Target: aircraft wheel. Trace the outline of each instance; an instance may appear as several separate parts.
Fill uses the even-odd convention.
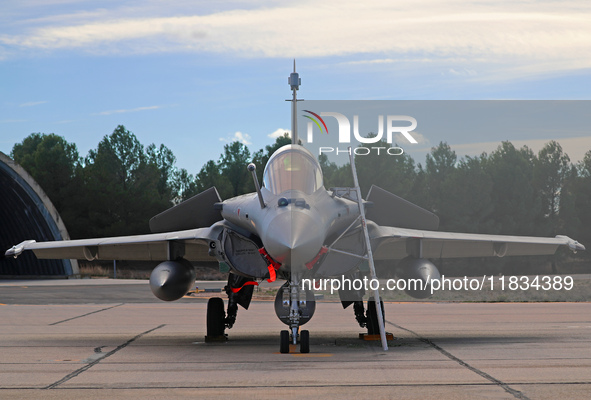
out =
[[[302,330],[300,333],[300,352],[303,353],[308,353],[310,352],[309,341],[309,331],[307,330]]]
[[[224,335],[225,325],[225,319],[224,302],[222,298],[215,297],[217,298],[211,298],[208,300],[206,326],[207,324],[207,336],[212,338],[219,337]]]
[[[280,333],[280,353],[284,354],[289,353],[289,346],[290,342],[289,337],[289,331],[287,330],[282,330]]]
[[[378,320],[376,303],[374,299],[370,298],[367,305],[367,326],[368,334],[372,335],[376,335],[380,334]],[[382,311],[382,315],[384,318],[384,310],[383,301],[380,300],[381,307]]]

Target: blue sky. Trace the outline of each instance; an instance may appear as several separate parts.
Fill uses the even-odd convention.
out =
[[[347,0],[318,2],[240,1],[178,1],[2,0],[0,12],[0,151],[9,154],[12,146],[33,132],[56,133],[77,144],[82,157],[120,123],[136,134],[143,145],[165,143],[177,156],[177,165],[195,174],[208,159],[218,159],[225,143],[240,138],[253,152],[273,142],[270,134],[290,128],[289,88],[287,81],[295,57],[302,82],[299,97],[312,100],[591,99],[591,3],[584,1],[461,1],[413,0],[360,2]],[[569,150],[591,149],[591,131],[585,133],[564,133],[565,149],[573,159],[578,159]],[[491,143],[514,138],[492,134],[481,137],[482,151],[490,151]],[[461,138],[449,143],[467,149]],[[529,137],[531,143],[549,138]]]

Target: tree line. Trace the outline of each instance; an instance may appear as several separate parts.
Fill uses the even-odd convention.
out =
[[[497,273],[510,273],[514,266],[531,266],[530,271],[535,271],[540,263],[552,264],[552,271],[556,272],[555,260],[589,260],[591,247],[591,150],[587,151],[582,161],[573,164],[558,142],[550,140],[537,154],[526,146],[519,148],[507,141],[501,143],[496,150],[473,157],[467,156],[459,159],[455,152],[447,143],[441,142],[428,153],[424,164],[417,164],[407,153],[400,156],[381,156],[374,153],[356,157],[355,161],[362,193],[367,193],[372,183],[439,215],[441,231],[553,237],[557,235],[566,235],[577,240],[587,246],[588,251],[574,255],[566,249],[559,250],[558,257],[517,257],[488,259],[459,261],[439,261],[454,266],[449,272],[465,274],[468,267],[473,273],[493,270]],[[319,160],[324,172],[325,186],[348,186],[352,184],[350,165],[338,167],[324,156],[320,156]],[[388,143],[381,141],[367,147],[391,147]]]
[[[591,248],[591,149],[579,163],[572,163],[557,141],[549,141],[537,154],[527,147],[517,148],[510,142],[504,142],[493,152],[459,159],[452,147],[443,142],[432,148],[423,166],[406,154],[399,156],[384,156],[373,153],[355,158],[362,191],[365,195],[373,183],[440,216],[440,230],[479,233],[543,236],[568,235]],[[260,181],[265,163],[276,149],[291,142],[287,134],[276,139],[274,143],[253,153],[243,144],[237,141],[227,144],[218,160],[209,160],[195,176],[182,168],[177,168],[174,153],[163,144],[143,146],[132,132],[120,125],[83,158],[79,155],[76,145],[55,134],[33,133],[12,148],[11,157],[30,173],[46,192],[61,215],[72,238],[99,237],[148,233],[148,219],[160,212],[212,186],[216,186],[223,199],[254,191],[254,184],[245,166],[254,161]],[[318,158],[323,170],[325,187],[352,186],[350,165],[337,166],[323,155]],[[391,147],[388,143],[381,141],[370,146]]]
[[[132,132],[120,125],[110,135],[106,135],[84,158],[80,156],[76,145],[55,134],[33,133],[12,147],[11,157],[27,171],[42,187],[60,214],[72,239],[149,233],[148,221],[153,216],[175,205],[212,186],[216,186],[223,199],[254,191],[254,184],[245,166],[252,161],[263,167],[276,149],[291,142],[287,135],[277,139],[274,144],[251,154],[246,146],[237,141],[224,146],[224,152],[217,161],[208,161],[195,176],[183,168],[177,168],[174,153],[163,144],[144,146]],[[262,167],[256,172],[262,180]]]

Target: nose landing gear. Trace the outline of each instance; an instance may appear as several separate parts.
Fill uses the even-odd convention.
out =
[[[315,310],[314,294],[309,290],[303,291],[299,286],[299,281],[295,279],[291,279],[278,290],[275,302],[275,310],[277,315],[280,320],[290,327],[290,330],[282,330],[280,336],[280,353],[289,353],[291,344],[296,346],[299,340],[301,353],[309,353],[310,349],[309,342],[309,331],[303,330],[298,333],[299,327],[310,320]]]

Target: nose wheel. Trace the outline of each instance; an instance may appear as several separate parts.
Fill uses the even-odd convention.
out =
[[[289,353],[290,349],[290,345],[293,340],[290,340],[290,334],[288,330],[282,330],[280,333],[280,353],[285,354]],[[309,330],[302,330],[299,335],[300,353],[310,353],[309,334]]]
[[[280,333],[280,353],[284,354],[289,353],[289,343],[290,345],[289,331],[283,329]]]
[[[303,353],[308,353],[310,352],[309,341],[309,331],[307,330],[302,330],[300,334],[300,352]]]

